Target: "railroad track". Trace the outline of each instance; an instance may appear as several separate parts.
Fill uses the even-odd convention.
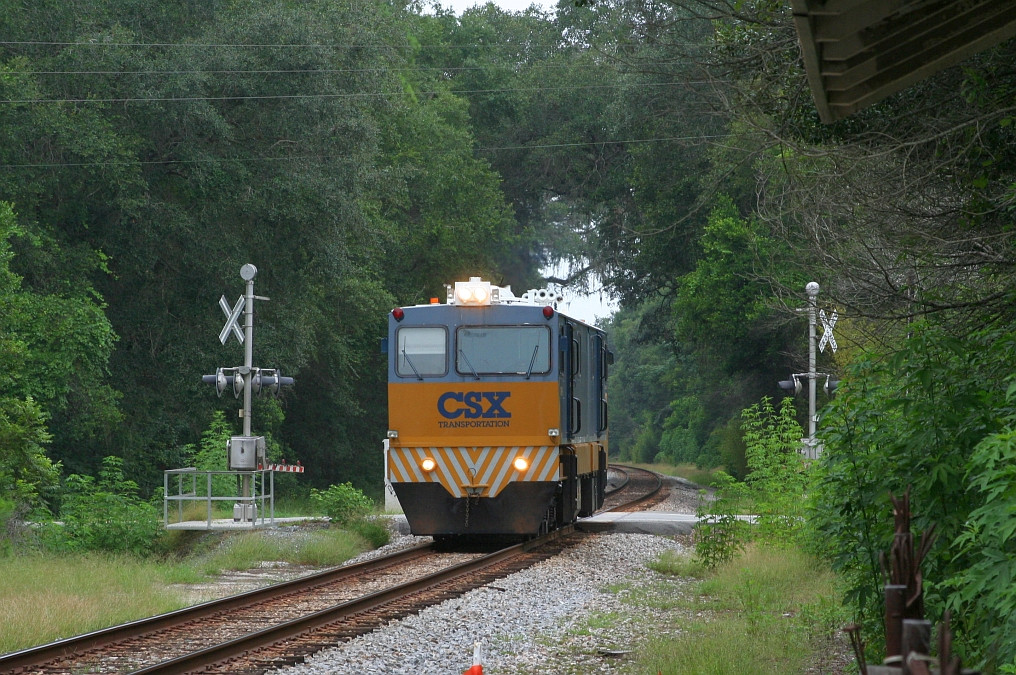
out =
[[[607,493],[602,511],[609,511],[630,512],[644,510],[661,502],[667,498],[668,494],[660,475],[650,471],[629,466],[619,465],[613,465],[610,470],[616,474],[623,474],[623,477],[608,477],[608,481],[615,484],[615,488]]]
[[[427,543],[386,557],[329,570],[260,589],[14,653],[0,656],[0,673],[47,675],[90,673],[259,673],[303,661],[308,655],[484,585],[553,556],[587,536],[570,526],[533,540],[488,554],[439,551]],[[619,468],[610,500],[622,506],[622,493],[640,500],[653,482],[631,467]]]

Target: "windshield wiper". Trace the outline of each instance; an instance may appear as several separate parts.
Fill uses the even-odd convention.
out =
[[[530,363],[525,376],[527,380],[530,379],[539,347],[539,342],[534,346],[534,350],[531,358]]]
[[[476,380],[480,380],[480,376],[469,360],[464,351],[460,348],[458,352],[474,376]]]
[[[415,366],[412,361],[405,348],[404,347],[402,354],[408,364],[418,379],[422,381],[424,379]]]

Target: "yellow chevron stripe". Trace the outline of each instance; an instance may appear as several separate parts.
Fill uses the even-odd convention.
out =
[[[554,446],[488,446],[484,447],[435,447],[393,448],[389,450],[388,474],[390,482],[440,483],[454,498],[466,497],[468,487],[480,491],[481,496],[496,497],[510,482],[544,482],[559,480],[558,448]],[[520,473],[513,466],[514,459],[520,455],[526,458],[530,466],[526,471]],[[424,472],[419,465],[427,457],[433,458],[437,466],[433,472]]]

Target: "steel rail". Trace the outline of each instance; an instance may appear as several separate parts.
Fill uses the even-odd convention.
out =
[[[542,536],[445,569],[423,578],[376,592],[360,598],[257,632],[136,671],[131,675],[179,675],[231,659],[249,652],[343,620],[350,616],[374,610],[422,591],[446,584],[519,556],[573,532],[574,526],[570,525]]]
[[[431,552],[433,547],[429,543],[416,546],[385,557],[354,564],[332,568],[284,582],[127,623],[106,628],[0,656],[0,672],[16,672],[53,660],[143,635],[148,635],[178,624],[226,612],[255,603],[273,599],[302,590],[352,577],[369,570],[404,563]]]

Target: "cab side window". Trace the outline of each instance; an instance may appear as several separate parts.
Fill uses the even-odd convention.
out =
[[[417,378],[441,376],[445,375],[448,369],[447,344],[447,330],[443,327],[407,327],[398,328],[396,335],[397,346],[396,365],[396,374],[401,377]]]

